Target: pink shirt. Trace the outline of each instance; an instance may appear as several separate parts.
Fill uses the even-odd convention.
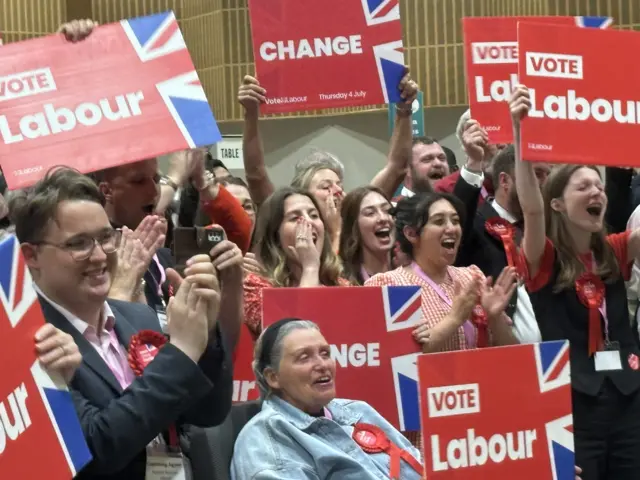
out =
[[[103,306],[102,319],[99,332],[92,326],[77,317],[63,307],[50,300],[35,284],[34,286],[38,293],[42,296],[72,324],[94,348],[107,365],[122,388],[126,389],[133,381],[136,377],[128,363],[128,355],[126,350],[120,343],[118,339],[114,328],[115,322],[115,316],[106,301]]]

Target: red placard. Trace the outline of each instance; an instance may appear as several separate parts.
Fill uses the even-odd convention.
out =
[[[91,458],[77,416],[71,396],[61,380],[46,373],[37,360],[34,345],[34,336],[39,327],[44,325],[44,320],[30,274],[21,255],[17,238],[11,234],[0,242],[0,408],[9,415],[0,415],[0,470],[3,478],[13,478],[67,480],[75,476]]]
[[[519,42],[521,46],[520,72],[522,83],[531,88],[532,108],[527,119],[522,122],[522,146],[523,158],[534,161],[634,167],[640,166],[640,160],[634,152],[640,121],[640,97],[637,86],[640,79],[640,66],[629,53],[640,47],[640,33],[624,31],[597,31],[521,23],[519,27]],[[624,75],[612,75],[612,72],[624,72]]]
[[[296,0],[248,0],[257,77],[267,92],[267,101],[263,111],[269,113],[393,103],[401,100],[398,85],[404,73],[404,61],[399,0],[326,0],[313,2]]]
[[[0,51],[0,163],[10,190],[34,184],[52,166],[65,164],[86,173],[179,150],[212,144],[221,138],[208,103],[173,13],[167,12],[99,27],[86,40],[75,43],[66,41],[61,34],[5,45]]]
[[[607,28],[612,22],[611,17],[583,17],[542,16],[538,17],[471,17],[463,19],[463,26],[467,84],[471,114],[486,130],[492,143],[511,143],[513,139],[510,115],[506,102],[512,90],[518,83],[518,57],[517,26],[519,21],[550,24],[570,25],[582,27]]]
[[[235,404],[247,401],[255,400],[259,398],[259,391],[256,385],[256,381],[252,367],[254,343],[250,332],[244,324],[241,328],[240,336],[233,356],[233,391],[232,400]]]
[[[427,479],[432,480],[476,480],[512,478],[574,480],[574,451],[569,358],[569,344],[566,340],[535,344],[420,355],[418,359],[420,394],[420,413],[423,435],[423,447]]]
[[[338,397],[366,401],[400,431],[419,431],[416,357],[420,349],[410,333],[421,319],[420,287],[385,287],[281,288],[264,290],[263,322],[265,327],[283,318],[296,317],[315,321],[331,346],[331,353],[337,364],[336,388]]]

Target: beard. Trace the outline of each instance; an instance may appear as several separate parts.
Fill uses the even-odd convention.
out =
[[[415,194],[424,193],[431,193],[434,191],[430,180],[428,177],[423,177],[419,176],[415,169],[410,165],[411,172],[412,184],[412,190]]]

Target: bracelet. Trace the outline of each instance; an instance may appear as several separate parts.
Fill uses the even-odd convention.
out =
[[[413,113],[412,105],[411,104],[401,103],[397,103],[396,102],[395,107],[397,113],[402,114],[409,115]]]

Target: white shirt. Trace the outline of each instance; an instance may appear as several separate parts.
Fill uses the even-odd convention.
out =
[[[537,343],[542,341],[540,332],[531,301],[524,285],[519,285],[516,290],[517,296],[517,302],[513,320],[514,324],[513,329],[513,333],[521,344],[533,343]],[[484,179],[484,174],[479,174],[469,171],[464,166],[461,170],[461,177],[470,184],[479,188],[483,185]],[[499,216],[511,223],[515,223],[517,219],[500,205],[493,199],[491,205]]]
[[[628,303],[630,316],[632,318],[636,313],[636,309],[640,296],[640,262],[636,259],[633,264],[630,281],[626,282]],[[640,206],[634,210],[627,223],[627,229],[632,231],[640,227]],[[640,323],[639,325],[639,334],[640,332]]]

